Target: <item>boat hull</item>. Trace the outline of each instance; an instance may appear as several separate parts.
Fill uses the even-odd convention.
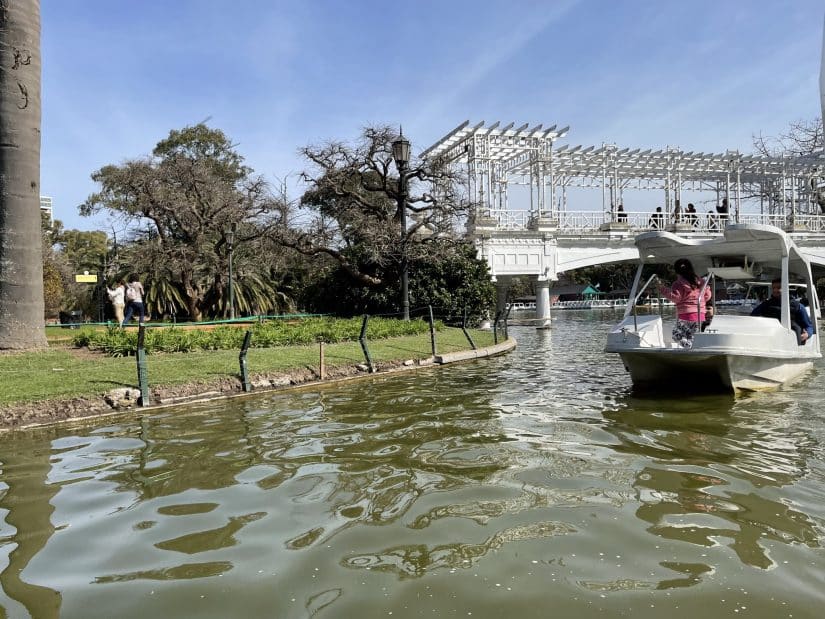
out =
[[[694,334],[692,348],[684,348],[673,342],[660,316],[627,317],[609,333],[606,352],[618,353],[635,386],[639,388],[688,391],[706,390],[739,391],[755,391],[773,389],[795,380],[812,368],[816,359],[821,358],[818,334],[813,335],[805,346],[798,345],[795,333],[782,327],[779,321],[771,318],[720,315],[715,317],[706,331]]]
[[[621,360],[630,374],[634,386],[645,389],[654,389],[688,387],[699,390],[752,391],[770,390],[795,381],[812,368],[813,360],[809,358],[772,358],[764,356],[755,356],[728,354],[705,354],[688,350],[647,350],[620,353]]]

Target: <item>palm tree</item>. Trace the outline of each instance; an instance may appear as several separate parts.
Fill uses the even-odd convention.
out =
[[[39,206],[40,184],[41,70],[40,45],[40,0],[16,0],[0,3],[0,349],[24,349],[46,346],[44,318],[43,279],[41,248],[41,222]]]

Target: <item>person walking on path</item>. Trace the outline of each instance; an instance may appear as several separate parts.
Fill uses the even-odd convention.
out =
[[[145,317],[145,311],[143,302],[144,290],[142,285],[139,280],[137,275],[134,274],[129,277],[129,282],[126,287],[125,295],[126,299],[126,313],[121,326],[128,324],[134,314],[137,313],[139,317],[139,324],[143,325]]]
[[[121,279],[118,281],[113,289],[106,288],[111,303],[112,303],[116,319],[119,325],[123,325],[124,319],[125,298],[126,286],[125,281]]]

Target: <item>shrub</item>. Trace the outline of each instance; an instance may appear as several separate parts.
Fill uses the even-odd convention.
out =
[[[360,334],[362,318],[339,319],[327,317],[314,317],[293,321],[276,320],[250,326],[253,333],[250,346],[260,348],[311,344],[321,341],[332,343],[356,341]],[[179,327],[147,328],[144,343],[147,353],[160,352],[186,352],[200,350],[240,349],[245,335],[245,329],[229,326],[219,326],[211,330],[199,329],[183,329]],[[71,339],[74,346],[103,351],[111,356],[121,357],[135,354],[137,343],[137,330],[111,326],[104,331],[81,330]],[[366,338],[374,340],[423,333],[428,331],[428,323],[420,319],[406,321],[376,317],[369,320]],[[435,327],[438,331],[443,328],[443,323],[436,321]]]

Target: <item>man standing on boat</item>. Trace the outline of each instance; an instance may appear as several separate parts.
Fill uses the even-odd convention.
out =
[[[791,328],[797,335],[798,344],[802,345],[813,335],[814,329],[810,319],[806,308],[796,300],[791,299],[790,305]],[[768,299],[759,305],[751,312],[751,316],[758,316],[781,319],[781,279],[774,279],[771,283],[772,294]]]

